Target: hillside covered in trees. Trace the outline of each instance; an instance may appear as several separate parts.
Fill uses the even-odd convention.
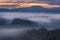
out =
[[[49,31],[47,31],[47,30],[43,28],[41,29],[35,30],[37,29],[27,30],[25,33],[21,34],[20,34],[15,37],[4,37],[0,38],[0,40],[60,40],[60,29]]]
[[[24,29],[24,32],[21,34],[20,35],[18,31],[18,36],[17,34],[14,38],[14,36],[11,36],[7,35],[9,36],[4,36],[0,37],[0,40],[60,40],[60,29],[50,30],[48,30],[40,25],[35,24],[37,23],[27,20],[23,19],[25,20],[17,18],[16,18],[12,20],[12,22],[11,20],[9,24],[7,24],[7,20],[6,19],[2,20],[4,19],[0,19],[0,26],[1,28],[3,24],[4,25],[3,29],[4,28],[6,24],[7,25],[9,26],[6,26],[10,28],[11,26],[14,27],[11,25],[15,25],[14,28],[16,25],[16,28],[18,24],[20,28],[20,26],[22,26],[33,27],[33,28],[29,30],[29,29],[25,31]],[[41,27],[37,29],[38,25],[39,27]],[[36,27],[36,28],[35,29],[35,27]],[[1,30],[0,29],[0,31],[1,31]]]

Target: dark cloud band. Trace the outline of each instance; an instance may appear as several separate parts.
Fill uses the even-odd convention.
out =
[[[43,1],[41,2],[45,3],[43,2],[51,4],[60,5],[60,0],[35,0],[38,1]]]

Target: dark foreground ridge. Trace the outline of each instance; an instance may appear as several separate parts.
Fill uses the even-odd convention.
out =
[[[28,30],[27,32],[22,35],[19,35],[15,37],[6,37],[0,38],[0,40],[60,40],[60,29],[55,30],[51,31],[47,31],[46,29],[41,29],[37,30],[35,29],[31,29],[33,30]]]
[[[32,30],[27,32],[23,38],[23,40],[60,40],[60,29],[55,30],[51,31],[47,31],[46,29],[40,29],[42,30],[38,29],[40,30],[33,30],[35,29]]]

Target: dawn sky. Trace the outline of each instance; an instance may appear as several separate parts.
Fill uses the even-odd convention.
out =
[[[25,1],[23,2],[29,1],[27,2],[31,1],[30,2],[32,1],[35,2],[46,3],[50,4],[54,4],[57,5],[55,4],[60,5],[60,0],[0,0],[1,1],[19,1],[17,2],[21,1]]]
[[[10,7],[9,8],[13,8],[13,7],[11,7],[12,5],[19,5],[17,6],[17,9],[18,7],[31,7],[31,6],[37,6],[38,5],[38,6],[41,6],[46,8],[54,8],[54,7],[60,7],[60,0],[0,0],[0,6],[4,5],[4,6],[9,5]],[[7,2],[23,2],[23,3],[17,4],[17,3],[7,3]],[[26,3],[26,2],[37,2],[37,3]],[[1,3],[1,2],[5,2],[5,3]],[[6,1],[8,1],[6,2]],[[25,2],[25,3],[24,3]],[[39,3],[38,3],[39,2]],[[14,7],[15,7],[15,6]],[[5,8],[6,8],[6,7]]]

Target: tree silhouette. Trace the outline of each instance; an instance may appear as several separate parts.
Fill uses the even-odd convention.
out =
[[[6,22],[2,20],[0,20],[0,25],[2,25],[6,24]]]
[[[13,20],[11,24],[23,25],[26,26],[34,26],[36,24],[34,22],[27,20],[25,20],[17,18]]]

